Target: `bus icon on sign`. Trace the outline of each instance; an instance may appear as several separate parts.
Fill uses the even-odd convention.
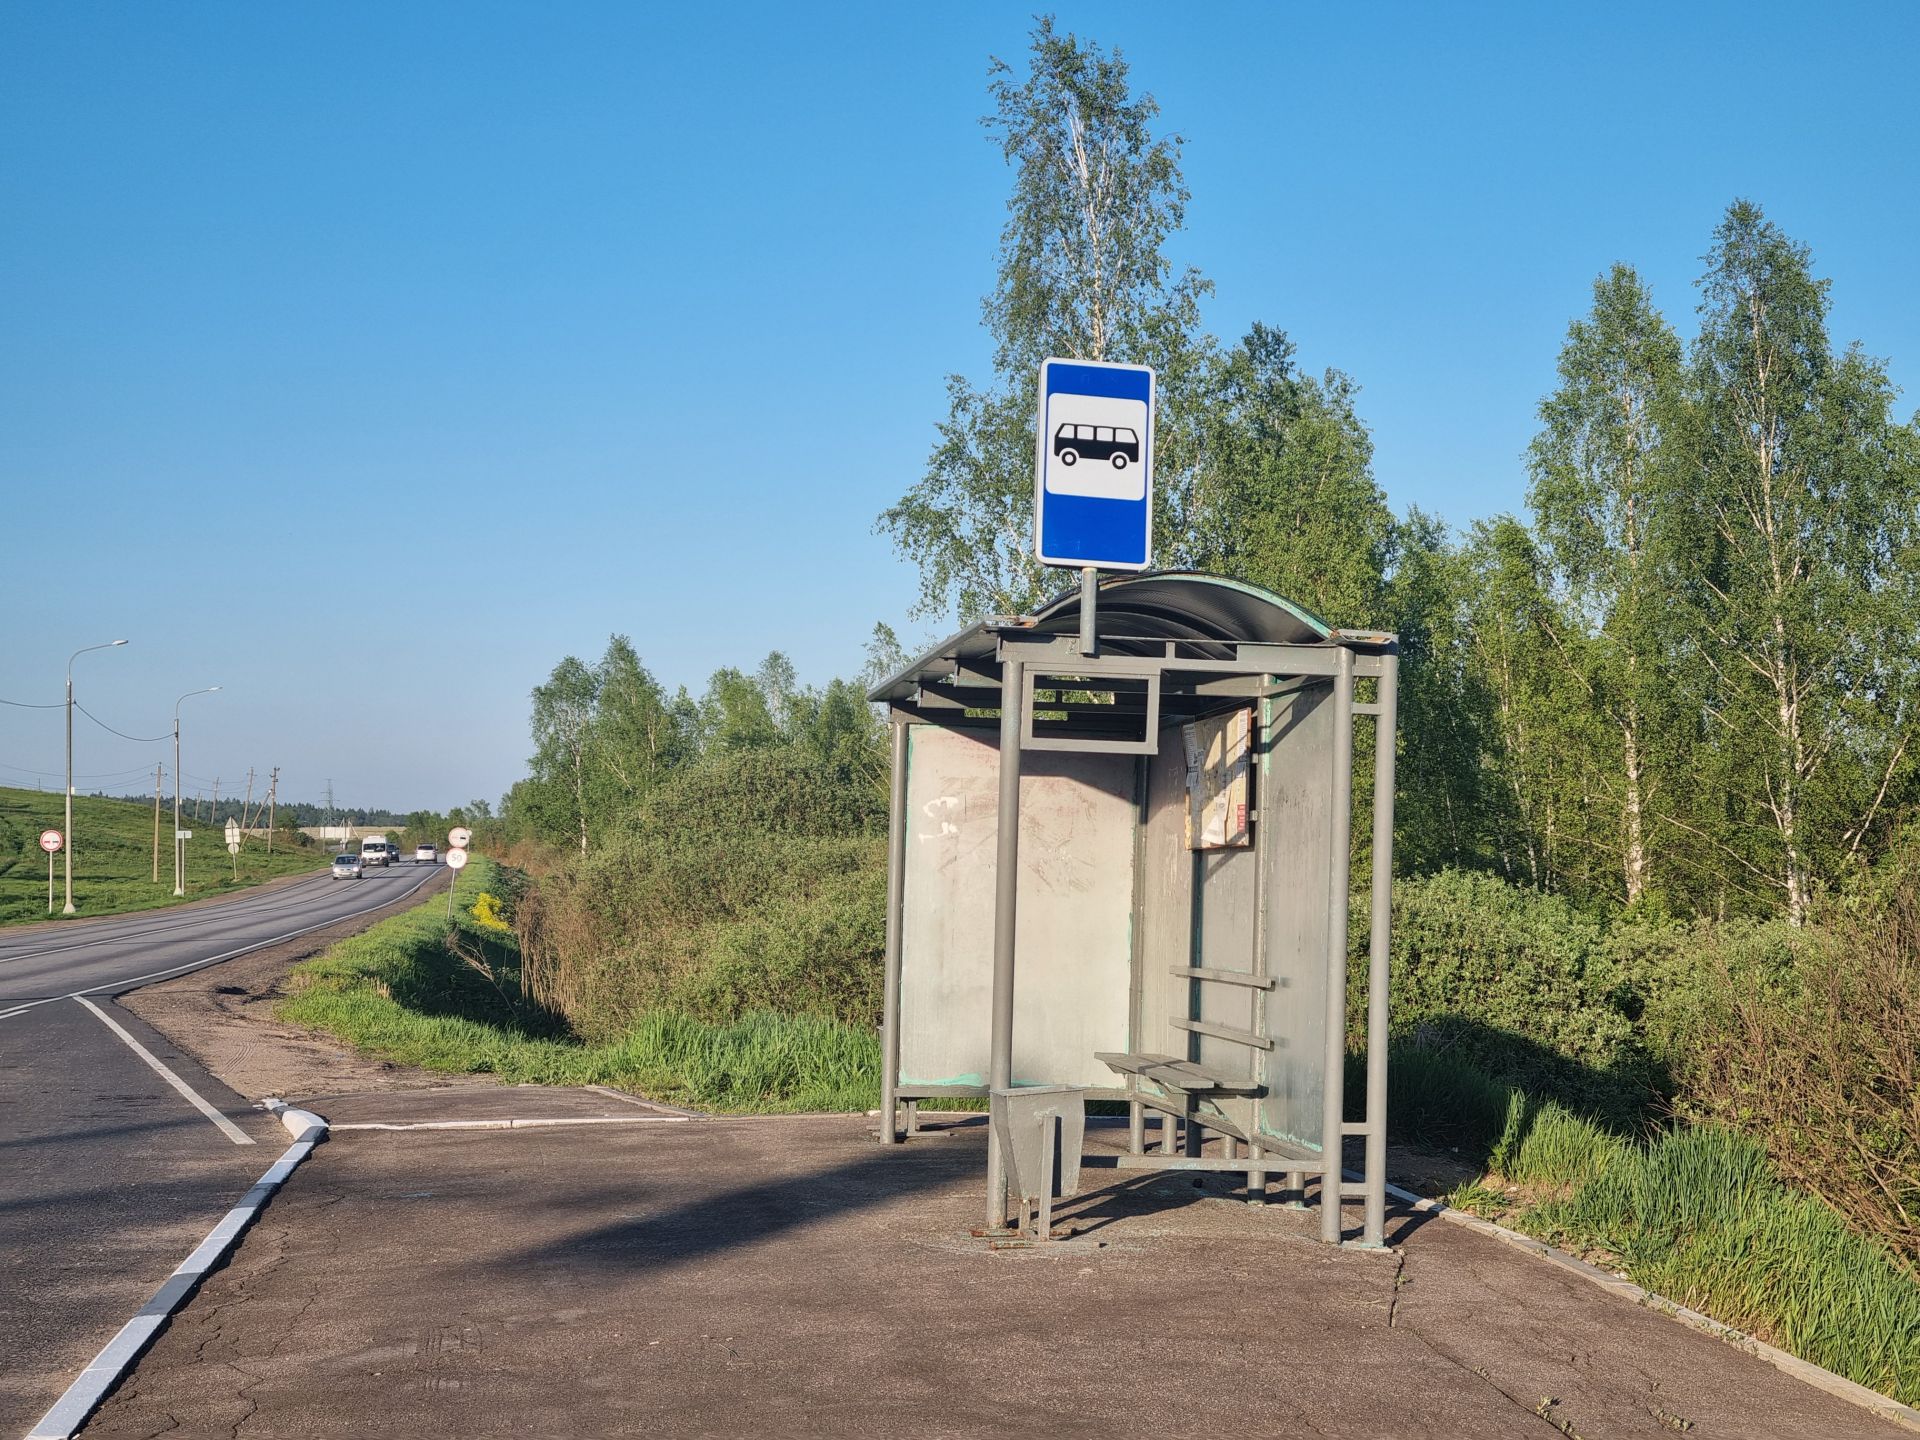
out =
[[[1140,441],[1137,433],[1130,427],[1062,423],[1053,437],[1052,451],[1062,464],[1072,467],[1082,459],[1108,462],[1117,470],[1124,470],[1129,463],[1137,464],[1140,459]]]

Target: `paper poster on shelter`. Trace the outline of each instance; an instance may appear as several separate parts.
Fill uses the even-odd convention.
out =
[[[1252,843],[1249,810],[1251,710],[1242,709],[1182,725],[1188,796],[1186,829],[1187,847],[1192,850],[1250,847]]]

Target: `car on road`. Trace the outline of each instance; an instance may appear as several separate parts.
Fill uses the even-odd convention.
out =
[[[361,842],[360,855],[363,865],[386,867],[398,858],[397,847],[385,837],[368,837]]]
[[[415,864],[438,864],[438,851],[435,844],[420,844],[416,847],[413,858]]]
[[[360,856],[348,851],[335,857],[331,867],[331,874],[334,879],[350,878],[359,879],[364,877],[364,867]]]

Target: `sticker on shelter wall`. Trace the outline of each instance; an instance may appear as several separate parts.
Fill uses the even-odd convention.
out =
[[[1181,726],[1187,764],[1187,792],[1186,839],[1189,850],[1251,847],[1252,843],[1249,808],[1251,709],[1241,709]]]

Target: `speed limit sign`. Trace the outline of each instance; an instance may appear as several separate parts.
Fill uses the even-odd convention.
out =
[[[449,849],[445,857],[445,863],[454,870],[458,871],[468,863],[469,857],[468,852],[463,848],[456,846]]]

